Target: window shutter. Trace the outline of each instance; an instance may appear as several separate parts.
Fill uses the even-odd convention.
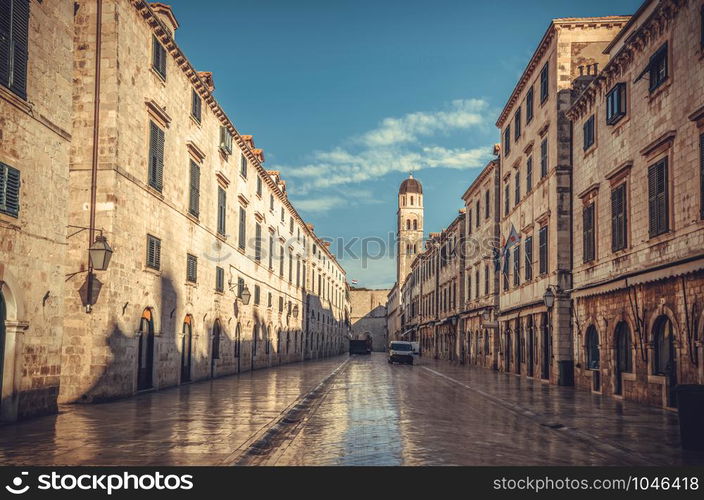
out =
[[[668,207],[667,172],[667,163],[665,159],[659,165],[657,172],[658,205],[658,224],[660,233],[666,232],[669,228],[668,219]]]
[[[224,235],[226,230],[226,214],[225,210],[226,204],[226,194],[224,190],[220,187],[218,187],[218,232],[222,235]]]
[[[11,29],[12,21],[11,17],[12,7],[12,0],[0,0],[0,84],[6,86],[10,86],[10,56],[11,34]]]
[[[158,139],[156,152],[157,154],[157,164],[156,179],[157,189],[162,192],[163,186],[163,177],[164,157],[165,135],[164,131],[157,127],[157,135]]]
[[[657,202],[657,165],[651,165],[648,170],[648,183],[649,217],[649,234],[651,237],[657,234],[658,207]]]
[[[611,194],[612,226],[612,251],[616,251],[625,248],[626,244],[625,233],[626,228],[625,209],[625,183],[613,190]]]
[[[240,206],[239,215],[239,249],[245,249],[246,227],[246,212],[244,208]]]
[[[649,167],[648,174],[649,222],[649,233],[650,237],[656,236],[667,231],[669,227],[668,215],[667,176],[667,164],[666,159]]]
[[[524,253],[525,257],[525,261],[524,268],[525,266],[524,275],[524,279],[529,282],[532,278],[532,237],[527,237],[526,240]]]
[[[585,263],[594,259],[594,205],[592,203],[583,209],[583,260]]]
[[[19,215],[20,189],[20,171],[12,167],[5,166],[7,173],[7,177],[5,193],[5,207],[9,215],[16,217]]]
[[[199,216],[199,199],[200,177],[200,168],[195,162],[191,160],[190,163],[190,196],[189,209],[190,213],[197,217]]]
[[[11,77],[11,90],[24,99],[26,98],[27,64],[28,52],[29,5],[29,0],[13,0],[12,11],[12,28],[11,51],[12,56]]]

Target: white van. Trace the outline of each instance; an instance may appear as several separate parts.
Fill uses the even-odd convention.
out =
[[[403,341],[392,341],[389,346],[389,353],[388,362],[393,363],[395,362],[413,364],[414,358],[414,348],[411,342]]]
[[[419,342],[411,342],[411,344],[413,348],[413,354],[416,356],[420,356],[421,354]]]

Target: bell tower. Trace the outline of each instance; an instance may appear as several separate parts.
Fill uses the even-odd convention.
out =
[[[423,235],[423,197],[422,184],[411,175],[400,184],[398,196],[397,227],[397,284],[402,285],[411,269],[411,264],[416,255],[422,251]]]

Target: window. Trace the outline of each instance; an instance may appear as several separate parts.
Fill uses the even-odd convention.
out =
[[[192,90],[192,98],[191,115],[200,125],[202,114],[201,110],[202,106],[202,101],[199,95],[194,88]]]
[[[516,111],[514,115],[514,141],[518,140],[521,134],[521,107],[519,106]]]
[[[542,226],[539,231],[539,271],[541,275],[547,274],[548,268],[548,226]]]
[[[285,220],[285,210],[283,206],[281,208],[281,222],[284,222]]]
[[[509,289],[509,254],[507,250],[503,257],[503,290],[506,291]]]
[[[242,153],[241,152],[240,159],[240,175],[246,179],[247,178],[248,170],[248,164],[246,156]]]
[[[254,288],[254,305],[260,305],[261,297],[261,290],[260,285],[255,285]]]
[[[527,92],[526,97],[526,123],[530,123],[533,117],[533,107],[534,95],[533,86],[531,85]]]
[[[485,193],[485,218],[489,220],[490,214],[490,192],[488,189]]]
[[[280,252],[279,259],[279,265],[280,269],[279,271],[280,277],[284,277],[284,260],[285,256],[284,252],[284,248],[281,244],[279,248]]]
[[[475,215],[476,219],[475,224],[476,222],[476,227],[478,228],[480,224],[480,202],[478,199],[475,204]]]
[[[221,150],[227,154],[232,154],[232,137],[229,131],[226,126],[222,125],[220,128],[220,144],[219,146]]]
[[[595,219],[594,217],[595,207],[594,203],[591,203],[583,208],[583,262],[589,262],[595,259]]]
[[[270,234],[269,243],[269,259],[268,266],[270,270],[273,270],[273,263],[274,243],[274,238],[273,234]]]
[[[262,228],[261,224],[257,222],[255,225],[255,262],[261,262],[262,244]]]
[[[301,266],[300,257],[297,256],[296,265],[296,287],[300,286]]]
[[[525,256],[524,269],[524,278],[526,282],[532,280],[533,252],[533,247],[532,236],[526,238],[525,243],[524,258]]]
[[[216,281],[215,288],[217,292],[224,292],[224,269],[220,267],[216,267]]]
[[[650,166],[648,170],[648,187],[649,209],[649,235],[652,237],[665,233],[669,230],[668,196],[667,157],[655,164]]]
[[[199,203],[200,181],[200,168],[192,159],[190,162],[190,179],[189,202],[189,213],[195,217],[199,217]]]
[[[618,122],[626,113],[626,83],[618,83],[606,94],[606,122],[608,125],[612,125]]]
[[[241,299],[245,288],[245,282],[243,278],[239,277],[238,276],[237,285],[237,297]]]
[[[152,57],[152,66],[155,71],[164,79],[166,79],[166,51],[165,49],[158,40],[156,36],[153,36],[152,39],[153,44]]]
[[[4,86],[23,99],[27,98],[26,91],[28,44],[29,18],[29,0],[3,0],[2,5],[2,11],[0,21],[0,84]]]
[[[515,245],[513,252],[513,285],[516,286],[520,285],[520,245]]]
[[[617,251],[626,248],[627,244],[627,235],[626,231],[627,227],[626,201],[626,183],[622,183],[611,191],[611,208],[612,230],[612,251]]]
[[[240,250],[245,250],[246,246],[246,209],[243,207],[239,207],[239,225],[238,244]]]
[[[520,201],[521,197],[520,176],[520,170],[516,170],[515,183],[515,205],[518,205]]]
[[[197,258],[191,254],[187,254],[187,269],[186,278],[188,282],[195,283],[197,282]]]
[[[667,58],[668,46],[666,42],[651,58],[648,66],[649,74],[649,89],[651,93],[655,90],[667,80],[668,76],[668,62]]]
[[[667,375],[671,374],[673,367],[673,362],[676,354],[674,344],[674,337],[673,326],[670,320],[667,316],[661,316],[657,319],[653,329],[653,344],[655,349],[653,363],[653,375]]]
[[[224,236],[226,233],[226,193],[224,189],[220,186],[218,186],[218,201],[217,224],[217,230],[219,234]]]
[[[586,150],[594,144],[594,115],[591,115],[585,122],[583,125],[583,149]]]
[[[531,191],[532,189],[532,174],[533,160],[531,155],[527,160],[526,169],[526,191],[527,193]]]
[[[288,271],[289,269],[288,275],[288,279],[289,283],[293,283],[293,263],[292,258],[293,258],[291,253],[289,250],[288,261]]]
[[[274,212],[274,197],[272,193],[270,196],[270,211]]]
[[[294,228],[294,221],[293,216],[290,216],[289,232],[292,234],[293,234]]]
[[[588,370],[598,370],[600,363],[599,343],[598,334],[595,327],[592,325],[587,329],[586,352],[586,362]]]
[[[256,192],[257,196],[261,197],[262,196],[263,186],[262,178],[259,176],[257,176]]]
[[[149,161],[148,180],[149,185],[161,193],[163,186],[164,147],[165,139],[165,132],[152,121],[150,121]]]
[[[490,275],[489,266],[485,264],[484,271],[484,296],[488,296],[490,292],[490,285],[489,287]]]
[[[541,178],[547,177],[548,171],[548,149],[547,138],[541,142],[541,156],[540,160],[541,166]]]
[[[703,49],[704,47],[704,3],[701,7],[700,12],[700,44]]]
[[[283,312],[284,308],[284,301],[283,296],[279,296],[278,306],[278,310],[281,314]]]
[[[508,156],[510,152],[510,140],[511,136],[510,125],[508,125],[505,130],[504,133],[504,156]]]
[[[160,269],[160,253],[161,243],[160,239],[150,235],[147,235],[147,245],[146,266],[153,269],[158,270]]]
[[[467,225],[467,229],[468,235],[472,235],[472,223],[473,219],[472,214],[472,209],[468,207],[467,212],[467,221],[468,221]]]
[[[504,197],[504,215],[507,216],[510,210],[510,186],[508,180],[507,181],[504,190],[505,190]]]
[[[0,213],[2,213],[17,218],[19,214],[20,182],[20,171],[10,166],[0,162]]]
[[[271,292],[268,292],[268,296],[267,305],[270,309],[271,308],[273,304],[273,297]]]
[[[546,62],[541,71],[540,76],[540,98],[541,104],[548,98],[549,86],[548,67],[548,63]]]

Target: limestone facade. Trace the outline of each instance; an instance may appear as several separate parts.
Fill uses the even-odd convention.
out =
[[[676,406],[674,385],[704,382],[704,252],[704,67],[704,31],[701,1],[648,0],[604,51],[610,60],[577,98],[569,112],[575,128],[573,195],[574,263],[573,277],[575,382],[579,387],[606,395],[667,407]]]
[[[264,155],[251,136],[240,134],[213,96],[213,74],[196,71],[174,40],[179,24],[168,6],[136,0],[102,1],[100,104],[99,108],[96,222],[115,252],[108,270],[95,273],[101,287],[89,314],[85,312],[84,276],[78,276],[67,283],[61,401],[98,401],[216,376],[340,353],[345,349],[350,312],[344,269],[289,201],[281,173],[263,168]],[[88,225],[96,47],[96,1],[76,1],[74,131],[71,164],[69,218],[72,224]],[[69,240],[69,263],[75,269],[85,265],[85,241]]]
[[[543,379],[570,386],[573,367],[569,295],[566,291],[571,288],[571,181],[571,124],[565,113],[571,105],[572,83],[586,67],[603,66],[607,58],[602,52],[627,21],[627,17],[594,18],[553,20],[495,124],[501,132],[501,273],[499,291],[499,316],[500,342],[498,365],[501,370]],[[556,296],[555,304],[549,311],[542,297],[549,287]]]
[[[3,30],[0,39],[12,45],[14,52],[0,50],[0,159],[0,421],[10,421],[56,411],[59,388],[65,275],[69,271],[66,266],[67,210],[71,133],[73,7],[70,2],[42,2],[34,0],[10,0],[3,3],[1,15]]]

